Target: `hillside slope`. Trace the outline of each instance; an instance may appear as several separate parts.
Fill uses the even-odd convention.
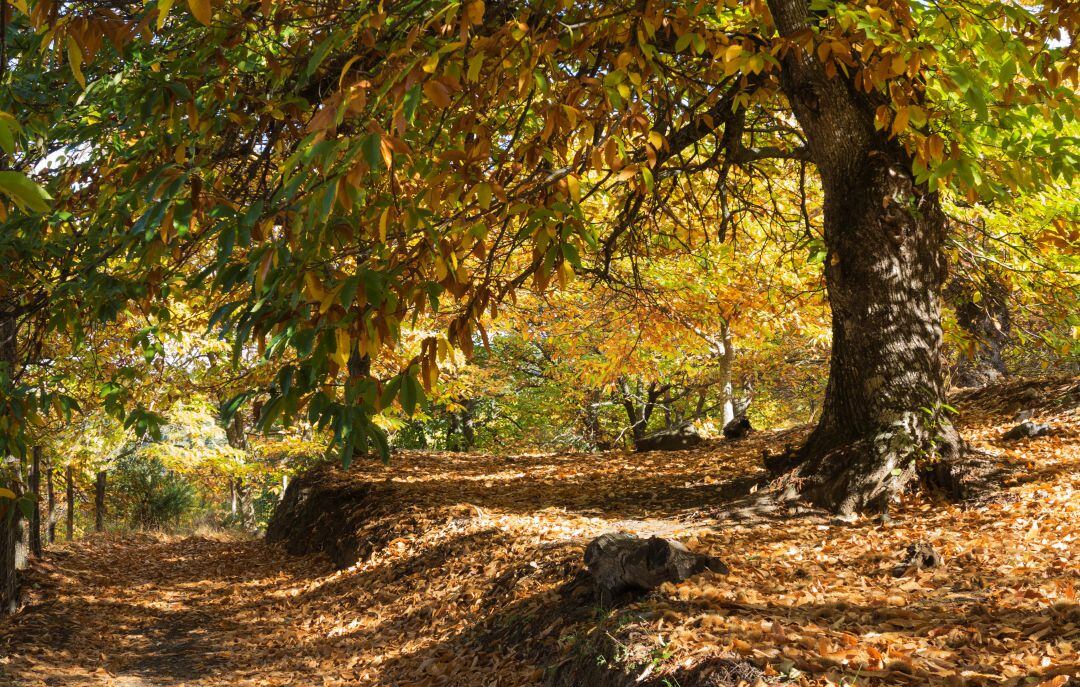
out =
[[[892,513],[892,522],[838,523],[824,515],[761,507],[752,499],[731,500],[761,483],[760,452],[798,441],[801,432],[758,433],[746,440],[681,453],[488,456],[457,454],[411,454],[344,472],[327,467],[295,481],[269,534],[300,557],[260,542],[100,538],[68,547],[33,572],[34,604],[0,633],[0,684],[25,685],[485,685],[722,685],[752,682],[807,684],[1065,684],[1065,675],[1080,675],[1080,611],[1076,599],[1080,555],[1080,382],[1060,379],[1008,384],[959,397],[964,434],[1011,475],[998,498],[961,508],[912,496]],[[724,559],[732,574],[705,573],[617,609],[600,608],[580,570],[583,547],[591,538],[613,529],[674,538]],[[945,558],[943,567],[894,577],[893,571],[910,542],[928,542]],[[999,439],[1022,408],[1053,428],[1046,437],[1013,441]]]

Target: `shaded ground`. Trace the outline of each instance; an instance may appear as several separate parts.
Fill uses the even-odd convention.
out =
[[[761,433],[739,444],[672,453],[487,457],[472,455],[410,455],[334,477],[345,485],[367,480],[375,485],[353,513],[366,546],[355,564],[339,572],[322,556],[294,557],[259,542],[141,537],[93,539],[54,551],[32,574],[33,604],[0,630],[0,685],[115,685],[123,687],[170,685],[536,685],[558,672],[564,685],[587,684],[720,685],[742,677],[810,684],[1038,684],[1065,685],[1065,675],[1080,674],[1080,611],[1076,599],[1080,562],[1080,385],[1062,380],[1008,385],[962,398],[964,436],[1017,472],[1000,499],[965,509],[912,496],[893,512],[894,523],[837,524],[820,515],[731,518],[723,502],[758,476],[760,450],[798,441],[798,434]],[[612,528],[675,537],[724,559],[733,571],[728,577],[707,573],[610,613],[600,608],[573,581],[587,540]],[[897,579],[890,572],[911,541],[930,541],[946,558],[942,568]],[[1051,436],[1007,443],[998,439],[1019,409],[1035,409],[1035,418],[1054,427]]]

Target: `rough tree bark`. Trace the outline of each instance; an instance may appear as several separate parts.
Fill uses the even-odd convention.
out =
[[[65,469],[66,487],[66,500],[67,504],[66,513],[66,529],[67,541],[73,541],[74,537],[75,490],[73,470],[72,465],[68,464]]]
[[[104,532],[104,524],[106,513],[106,505],[105,501],[107,473],[103,470],[97,473],[95,487],[95,531],[99,533]]]
[[[41,472],[42,466],[40,446],[34,446],[32,450],[32,458],[29,485],[30,490],[35,496],[30,522],[30,554],[38,558],[43,555],[41,519]]]
[[[635,404],[640,392],[640,382],[635,383],[636,388],[632,389],[625,378],[621,378],[619,382],[622,394],[621,402],[626,412],[630,424],[631,436],[635,449],[646,436],[646,429],[654,411],[658,400],[670,389],[670,385],[658,386],[656,382],[651,382],[645,391],[640,407]]]
[[[791,46],[782,59],[781,86],[805,135],[810,155],[820,174],[824,196],[824,231],[827,250],[825,278],[832,311],[833,351],[822,417],[801,451],[792,484],[808,501],[845,515],[858,511],[880,511],[916,474],[916,460],[935,456],[947,461],[959,451],[960,439],[944,411],[939,293],[946,272],[942,247],[947,224],[937,196],[914,182],[911,161],[901,146],[873,125],[877,102],[861,92],[843,75],[830,77],[816,55]],[[781,36],[792,36],[810,30],[812,15],[805,0],[769,0],[768,4]]]
[[[50,457],[47,462],[46,472],[47,496],[47,541],[50,545],[55,543],[56,527],[57,518],[56,513],[56,506],[55,491],[53,478],[52,461]]]
[[[20,513],[12,500],[0,499],[0,614],[13,612],[17,606],[18,594],[18,579],[16,567],[16,550],[18,546],[18,540]],[[10,379],[14,375],[17,362],[17,322],[13,316],[2,316],[0,320],[0,372]]]

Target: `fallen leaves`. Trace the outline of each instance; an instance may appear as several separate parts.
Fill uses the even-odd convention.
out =
[[[311,685],[540,685],[546,668],[571,658],[580,638],[596,634],[596,609],[562,591],[580,568],[583,544],[605,530],[679,538],[696,551],[721,556],[732,569],[731,575],[702,574],[608,617],[613,635],[649,660],[627,673],[649,685],[677,679],[684,686],[728,656],[760,666],[763,679],[806,685],[1067,685],[1080,671],[1080,611],[1075,600],[1080,561],[1080,431],[1074,384],[1043,389],[1038,421],[1052,424],[1053,434],[1013,445],[999,439],[1012,417],[1006,390],[965,401],[962,429],[968,439],[1003,463],[1021,467],[999,499],[965,508],[911,496],[894,512],[892,525],[869,520],[840,525],[822,516],[766,512],[740,521],[720,508],[733,480],[759,470],[760,451],[797,439],[797,433],[760,433],[743,442],[675,453],[534,454],[511,456],[416,454],[397,457],[389,467],[367,463],[337,477],[345,485],[363,480],[379,484],[362,508],[362,536],[373,548],[346,570],[334,571],[322,557],[292,557],[260,542],[141,536],[102,537],[59,547],[30,575],[34,605],[0,629],[0,685],[181,685],[208,687]],[[909,544],[926,541],[943,555],[943,565],[892,577]]]

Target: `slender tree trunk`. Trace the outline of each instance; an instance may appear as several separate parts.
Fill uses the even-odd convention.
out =
[[[36,557],[41,557],[43,553],[42,540],[41,515],[41,446],[34,446],[32,450],[32,459],[29,486],[34,496],[34,502],[30,522],[30,553]]]
[[[55,543],[56,525],[56,504],[52,465],[52,460],[50,457],[47,462],[46,474],[47,494],[47,541],[50,545]]]
[[[19,528],[19,512],[12,500],[0,500],[0,615],[14,612],[17,606],[18,592],[18,579],[16,565],[17,536]]]
[[[105,503],[107,473],[104,470],[97,472],[95,488],[95,531],[99,533],[104,532],[104,524],[106,513],[106,501]]]
[[[732,369],[734,357],[734,348],[729,325],[724,321],[721,329],[721,333],[723,350],[720,355],[720,381],[723,404],[722,408],[723,426],[727,426],[735,418],[734,405],[734,393],[732,377]]]
[[[230,477],[231,514],[236,522],[243,528],[251,527],[254,522],[254,506],[249,497],[250,493],[241,477]],[[233,417],[232,421],[225,426],[226,435],[231,447],[242,451],[248,450],[245,427],[242,414],[238,412]]]
[[[643,419],[643,415],[636,406],[629,384],[623,380],[621,384],[623,398],[622,403],[630,423],[631,436],[634,446],[643,438],[644,434],[645,421]]]
[[[585,440],[593,447],[599,450],[605,450],[610,448],[610,443],[604,439],[600,421],[600,405],[602,398],[601,389],[589,389],[585,401],[585,405],[582,412],[584,435]]]
[[[66,498],[67,502],[66,523],[66,529],[67,541],[73,541],[74,537],[75,491],[73,468],[71,464],[67,464],[65,472],[66,482]]]
[[[947,226],[937,195],[914,183],[910,158],[896,141],[874,128],[875,103],[843,76],[829,77],[815,53],[793,48],[782,57],[781,86],[806,137],[810,155],[818,169],[824,194],[824,228],[827,251],[825,277],[832,310],[833,352],[821,420],[802,449],[794,482],[803,498],[840,513],[883,510],[916,474],[917,463],[936,456],[948,460],[959,450],[959,438],[942,407],[945,398],[941,362],[940,289],[946,272],[942,244]],[[805,0],[768,0],[780,34],[790,36],[811,29],[811,14]]]
[[[242,526],[246,529],[250,529],[254,527],[255,523],[255,509],[250,486],[240,477],[237,485],[240,513],[240,518]]]
[[[448,412],[447,417],[447,425],[445,441],[445,446],[447,451],[458,451],[459,449],[457,438],[459,419],[456,412]]]
[[[351,348],[347,363],[347,371],[350,384],[356,384],[368,379],[371,374],[371,360],[368,354],[360,355],[358,342]],[[368,440],[366,435],[361,435],[362,439],[354,446],[353,453],[354,459],[360,459],[368,456]]]
[[[964,387],[984,386],[1008,374],[1002,354],[1009,342],[1011,323],[1008,288],[998,279],[991,275],[986,275],[978,286],[967,280],[953,279],[945,291],[955,310],[957,322],[969,340],[969,348],[962,350],[952,370],[952,381],[955,386]]]
[[[470,399],[464,402],[464,409],[461,413],[460,429],[461,428],[465,451],[471,450],[475,445],[475,431],[473,423],[474,417],[475,400]]]
[[[20,524],[20,513],[14,502],[9,499],[0,499],[0,614],[11,613],[16,609],[18,601],[18,578],[16,566],[16,557],[17,541]],[[17,344],[17,322],[12,316],[0,317],[0,379],[11,380],[15,373],[18,355]],[[2,482],[5,475],[0,471],[0,485],[9,486]],[[13,491],[18,491],[17,485],[13,484]],[[0,470],[6,469],[0,465]]]

